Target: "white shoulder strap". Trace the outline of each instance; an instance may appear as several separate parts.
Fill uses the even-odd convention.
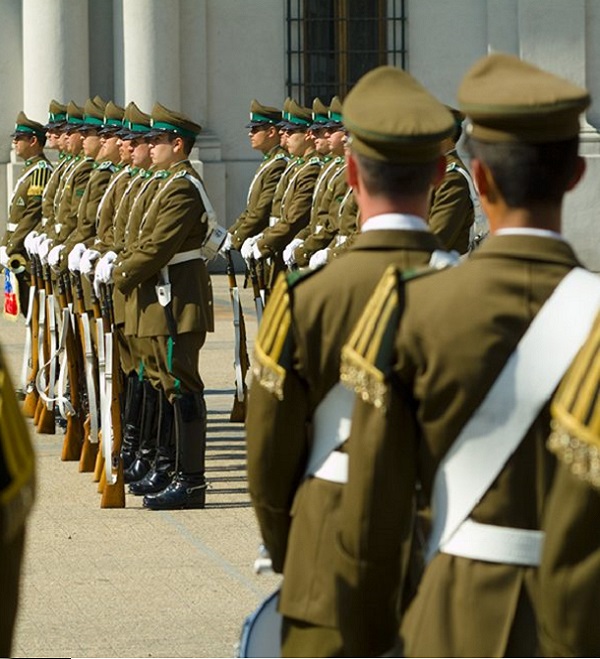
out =
[[[449,540],[485,494],[519,444],[558,384],[589,333],[600,308],[600,277],[576,267],[561,282],[536,316],[477,411],[467,423],[438,467],[435,477],[432,497],[433,523],[427,555],[427,561]]]

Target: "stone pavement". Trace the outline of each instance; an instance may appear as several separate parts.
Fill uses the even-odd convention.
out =
[[[254,576],[252,567],[260,540],[247,489],[243,425],[228,421],[233,398],[233,355],[234,337],[227,279],[225,275],[213,275],[216,325],[201,354],[201,372],[205,382],[208,419],[207,476],[210,483],[205,510],[177,511],[149,511],[141,508],[141,499],[128,494],[125,509],[100,509],[100,496],[91,474],[78,472],[78,463],[61,462],[62,431],[54,435],[32,434],[37,452],[38,484],[37,501],[29,523],[20,608],[13,648],[14,657],[233,657],[243,619],[279,584],[277,575]],[[24,337],[24,321],[13,323],[0,317],[0,340],[14,379],[18,381]],[[241,290],[249,339],[255,337],[256,327],[251,290]]]

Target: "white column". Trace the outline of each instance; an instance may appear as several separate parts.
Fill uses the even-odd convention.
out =
[[[204,127],[208,119],[208,77],[207,68],[208,56],[207,17],[206,0],[181,0],[180,12],[181,55],[181,110]]]
[[[65,104],[71,99],[82,105],[90,93],[89,86],[88,0],[22,0],[23,12],[23,58],[24,108],[26,113],[39,121],[46,121],[49,101],[53,98]]]
[[[156,100],[171,109],[179,110],[181,105],[180,82],[180,9],[179,0],[125,0],[122,4],[123,30],[123,71],[125,98],[126,102],[133,101],[144,111],[149,112]]]
[[[21,5],[20,0],[4,0],[0,5],[0,39],[3,55],[0,59],[0,162],[8,162],[11,146],[11,142],[8,136],[13,130],[17,113],[22,109],[22,97],[23,89],[21,60],[19,54],[21,50]]]

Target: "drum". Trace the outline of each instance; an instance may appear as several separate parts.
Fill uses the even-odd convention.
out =
[[[279,595],[279,589],[264,600],[254,612],[246,618],[243,624],[240,640],[238,657],[281,657],[281,631],[282,619],[277,610]]]

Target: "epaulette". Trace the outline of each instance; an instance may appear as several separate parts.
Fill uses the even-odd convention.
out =
[[[277,153],[274,158],[274,160],[285,159],[287,162],[288,158],[285,153]]]
[[[457,168],[457,164],[454,162],[448,162],[446,166],[446,173],[448,173],[455,170]]]
[[[551,405],[552,420],[551,424],[552,430],[547,442],[548,449],[568,466],[575,476],[587,482],[595,488],[600,489],[600,392],[599,388],[600,366],[600,315],[589,337],[575,359],[560,385]]]
[[[395,334],[400,320],[401,309],[399,293],[401,284],[438,272],[442,267],[426,265],[422,267],[400,271],[394,266],[388,266],[347,342],[342,349],[340,378],[343,384],[357,394],[365,401],[379,408],[385,409],[389,401],[388,380],[391,373]],[[447,263],[443,267],[449,267],[452,263]]]
[[[109,160],[105,160],[107,161],[102,161],[97,167],[101,170],[113,170],[114,172],[114,164]]]
[[[388,401],[388,378],[391,365],[393,342],[400,315],[399,294],[399,274],[395,266],[388,266],[370,299],[362,315],[342,349],[340,379],[342,383],[366,401],[378,408],[385,408]]]
[[[179,171],[173,175],[174,179],[186,177],[191,178],[191,174],[187,171],[185,169]]]
[[[315,155],[308,160],[308,164],[317,164],[321,165],[323,164],[323,160]]]
[[[344,161],[346,159],[342,156],[337,156],[334,160],[335,163],[337,164]]]
[[[271,294],[259,327],[254,349],[254,356],[253,375],[261,386],[281,400],[283,399],[283,388],[287,371],[291,365],[291,318],[290,299],[286,277],[281,273],[278,278]]]
[[[39,169],[44,169],[48,167],[50,165],[49,164],[46,160],[42,159],[41,159],[36,163],[36,167]]]
[[[165,178],[169,177],[170,173],[166,170],[162,169],[164,170],[159,170],[154,173],[154,178],[159,178],[157,179]]]

